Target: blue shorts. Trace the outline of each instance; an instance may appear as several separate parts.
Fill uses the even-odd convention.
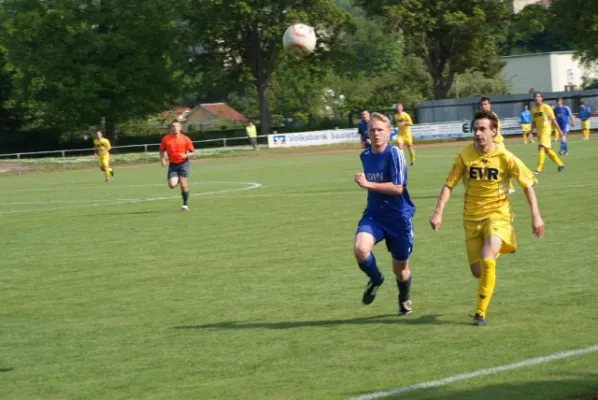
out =
[[[569,124],[561,125],[559,123],[559,128],[560,128],[563,135],[563,136],[567,136],[567,135],[569,131]]]
[[[364,232],[371,234],[375,239],[376,243],[385,240],[387,249],[395,260],[402,261],[408,260],[413,248],[414,237],[412,223],[410,219],[392,220],[394,219],[385,220],[369,215],[363,215],[358,224],[357,233]]]
[[[186,160],[181,163],[169,163],[167,175],[167,179],[169,180],[172,178],[179,177],[188,178],[190,173],[190,164],[188,160]]]

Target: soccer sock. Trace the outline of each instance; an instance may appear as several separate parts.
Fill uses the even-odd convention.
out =
[[[189,194],[189,192],[188,191],[184,191],[182,192],[183,204],[186,205],[187,205]]]
[[[402,281],[397,278],[396,281],[398,289],[399,295],[398,294],[399,304],[401,304],[405,302],[405,301],[410,300],[410,288],[412,279],[412,275],[413,274],[409,273],[409,277],[406,280]]]
[[[415,152],[412,148],[410,151],[410,156],[412,164],[414,161],[415,163],[416,154],[415,156]]]
[[[545,159],[545,153],[543,149],[542,149],[538,151],[538,163],[536,169],[536,171],[541,172],[542,170]]]
[[[548,153],[548,157],[559,167],[563,165],[562,161],[559,159],[557,155],[553,150],[549,149]]]
[[[560,147],[560,151],[563,152],[565,147],[565,141],[564,143],[561,139]]]
[[[527,143],[527,133],[523,133],[523,137],[524,143]]]
[[[590,134],[590,133],[589,129],[584,129],[583,132],[583,134],[585,138],[589,138]]]
[[[382,280],[382,275],[380,271],[377,266],[375,257],[371,252],[368,257],[363,261],[358,263],[360,269],[370,278],[372,282],[377,283]]]
[[[107,167],[104,170],[104,172],[106,180],[110,180],[110,173],[111,169]]]
[[[487,308],[491,300],[496,280],[496,261],[492,259],[484,259],[480,261],[481,273],[481,277],[479,281],[478,292],[478,296],[476,310],[476,314],[479,314],[485,318]]]
[[[567,153],[568,153],[568,143],[566,140],[564,143],[563,141],[564,148],[564,152]]]

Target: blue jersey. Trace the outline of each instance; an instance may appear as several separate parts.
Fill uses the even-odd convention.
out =
[[[368,132],[368,122],[363,121],[365,120],[360,120],[359,124],[358,125],[358,133],[361,137],[362,142],[365,144],[367,138],[368,139],[369,139]]]
[[[520,112],[519,117],[519,123],[522,124],[531,124],[531,112],[528,110],[524,110]]]
[[[566,129],[567,129],[570,122],[570,117],[572,116],[572,112],[568,106],[564,106],[560,107],[558,106],[554,108],[554,110],[555,118],[561,130]]]
[[[364,214],[376,217],[381,217],[385,219],[391,219],[398,224],[410,224],[410,220],[415,212],[415,207],[410,198],[407,187],[407,165],[403,153],[396,147],[389,145],[381,153],[374,153],[371,149],[367,149],[362,152],[360,156],[362,163],[364,172],[368,181],[380,183],[391,182],[398,185],[403,185],[403,193],[400,195],[392,195],[384,194],[373,191],[368,191],[367,204]]]
[[[579,111],[580,119],[583,121],[589,120],[592,115],[592,113],[589,107],[585,106],[586,107],[581,107]]]

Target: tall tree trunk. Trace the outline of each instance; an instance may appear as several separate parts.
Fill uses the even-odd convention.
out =
[[[257,88],[259,96],[260,112],[260,131],[262,135],[271,134],[271,116],[269,107],[268,92],[269,88],[267,83],[257,82]]]
[[[433,78],[433,91],[435,100],[446,99],[451,88],[453,82],[455,78],[455,72],[449,71],[445,77],[442,72],[434,71]]]

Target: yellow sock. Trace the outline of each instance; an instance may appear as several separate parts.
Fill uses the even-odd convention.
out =
[[[416,155],[415,157],[415,152],[412,148],[410,151],[411,162],[414,163],[415,161]]]
[[[583,134],[585,138],[589,138],[590,134],[590,133],[589,129],[584,129],[583,132]]]
[[[106,180],[110,180],[110,176],[111,176],[110,172],[112,171],[112,168],[106,167],[104,170],[104,172]]]
[[[484,317],[486,316],[486,311],[491,300],[496,280],[496,261],[492,259],[484,259],[480,261],[481,273],[481,277],[479,281],[477,305],[476,308],[476,313]]]
[[[562,162],[554,151],[550,149],[548,152],[548,157],[559,167],[563,165],[563,163]]]
[[[527,143],[527,133],[523,133],[522,137],[523,136],[524,143]]]
[[[545,154],[544,150],[539,150],[538,153],[538,163],[536,169],[536,171],[541,172],[542,170],[545,159]]]

